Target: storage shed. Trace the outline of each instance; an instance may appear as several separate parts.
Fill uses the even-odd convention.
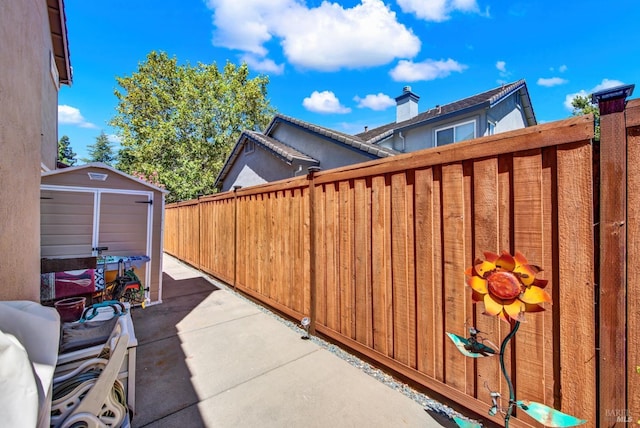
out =
[[[162,299],[162,268],[164,197],[167,191],[101,163],[92,163],[84,165],[43,172],[41,176],[41,257],[54,259],[63,258],[77,258],[104,255],[120,257],[135,256],[148,256],[148,262],[137,263],[135,271],[147,290],[145,296],[146,303],[160,303]]]

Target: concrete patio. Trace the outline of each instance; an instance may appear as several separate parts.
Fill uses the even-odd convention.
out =
[[[364,427],[441,427],[418,402],[384,384],[316,343],[300,339],[300,332],[225,287],[173,258],[164,255],[163,303],[144,309],[136,309],[132,312],[137,340],[136,409],[132,427]]]

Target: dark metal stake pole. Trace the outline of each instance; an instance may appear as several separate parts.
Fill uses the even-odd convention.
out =
[[[509,403],[507,411],[504,419],[505,421],[505,428],[509,428],[509,422],[513,409],[515,405],[515,393],[511,379],[507,372],[505,365],[504,358],[504,354],[508,343],[514,335],[515,335],[519,328],[520,322],[516,321],[510,333],[506,336],[501,345],[500,354],[500,362],[501,368],[503,375],[506,379],[508,385],[509,391]]]

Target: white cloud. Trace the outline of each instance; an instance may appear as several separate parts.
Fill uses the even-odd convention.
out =
[[[118,144],[118,145],[122,143],[122,139],[116,134],[108,134],[107,137],[109,142],[116,144]]]
[[[500,60],[496,62],[496,68],[499,72],[499,76],[502,77],[496,81],[500,84],[506,84],[507,82],[505,79],[509,77],[511,74],[511,72],[507,70],[505,61]]]
[[[269,73],[279,75],[283,74],[284,70],[284,64],[276,64],[273,60],[266,58],[261,58],[251,54],[246,54],[241,56],[241,61],[246,62],[250,69],[256,71],[265,73]]]
[[[567,71],[567,66],[565,65],[561,65],[559,68],[559,72],[563,73]]]
[[[308,8],[299,0],[208,0],[207,5],[214,13],[212,22],[216,28],[213,39],[215,45],[250,53],[259,58],[266,58],[269,53],[264,44],[275,38],[279,40],[285,56],[290,63],[303,68],[327,71],[334,71],[343,68],[361,68],[386,64],[397,58],[412,58],[420,51],[421,43],[411,30],[399,23],[394,12],[380,0],[363,0],[353,8],[346,8],[338,4],[324,1],[318,7]]]
[[[318,113],[337,113],[342,114],[349,113],[352,109],[343,106],[333,92],[329,91],[323,91],[321,92],[315,91],[308,97],[304,98],[303,105],[307,110]]]
[[[397,2],[403,12],[415,14],[419,18],[428,21],[441,22],[450,19],[450,14],[457,11],[469,13],[481,13],[476,0],[397,0]],[[488,17],[488,8],[485,13]]]
[[[565,108],[570,111],[573,111],[572,101],[576,96],[580,96],[584,97],[589,96],[593,93],[614,87],[624,85],[624,83],[620,81],[616,80],[612,80],[604,78],[601,83],[597,85],[589,91],[583,89],[578,92],[569,94],[566,95],[564,103]]]
[[[358,96],[354,97],[354,101],[358,103],[358,108],[368,108],[377,111],[381,111],[395,105],[395,100],[387,95],[382,93],[376,94],[369,94],[362,98]]]
[[[556,86],[568,83],[568,80],[558,77],[553,77],[549,78],[540,78],[537,80],[537,84],[541,86],[550,87]]]
[[[451,59],[435,61],[436,60],[428,59],[418,63],[406,60],[399,61],[395,68],[390,71],[391,77],[396,81],[408,82],[433,80],[446,77],[453,72],[462,72],[468,67]]]
[[[58,120],[59,124],[69,125],[73,125],[78,126],[84,128],[97,128],[97,126],[90,122],[86,121],[80,112],[80,110],[74,107],[66,105],[58,105]]]

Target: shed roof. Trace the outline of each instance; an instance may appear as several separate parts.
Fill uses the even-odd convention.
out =
[[[153,190],[168,194],[168,190],[160,188],[145,181],[133,176],[125,173],[103,163],[96,162],[77,166],[73,166],[49,171],[45,171],[41,173],[41,177],[57,176],[58,175],[69,174],[84,169],[96,168],[105,170],[141,184]]]

